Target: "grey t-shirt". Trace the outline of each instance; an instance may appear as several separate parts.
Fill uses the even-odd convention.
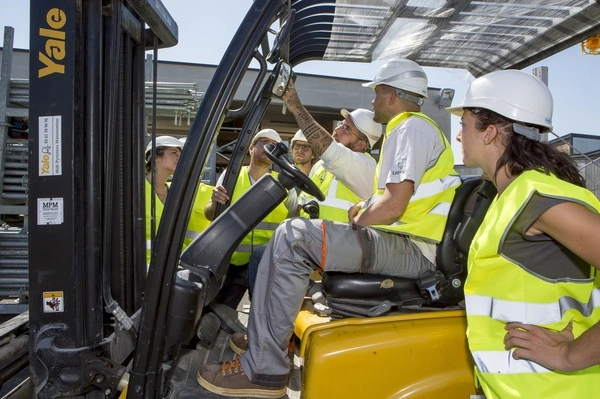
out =
[[[399,183],[405,180],[410,180],[414,182],[414,190],[416,191],[425,172],[436,163],[445,146],[437,130],[427,121],[419,117],[411,117],[393,129],[385,140],[381,157],[381,165],[378,185],[378,189],[384,189],[387,183]]]
[[[534,193],[531,199],[518,215],[511,226],[501,246],[500,253],[533,274],[545,280],[584,279],[590,278],[590,265],[576,255],[553,238],[545,234],[533,236],[525,234],[532,224],[546,211],[552,207],[566,201],[561,199],[546,197],[538,193]]]

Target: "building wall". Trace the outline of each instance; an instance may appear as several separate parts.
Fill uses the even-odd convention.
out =
[[[12,79],[29,79],[29,51],[20,49],[13,49],[11,76]],[[0,58],[3,54],[3,50],[0,46]]]
[[[341,120],[339,110],[344,109],[353,110],[357,108],[371,109],[374,96],[373,90],[362,86],[363,80],[305,74],[298,74],[296,85],[300,98],[305,106],[318,122],[328,129],[333,129],[333,122]],[[163,82],[176,82],[195,83],[197,88],[201,92],[205,92],[216,69],[214,65],[184,63],[166,61],[158,61],[158,81]],[[297,129],[295,121],[290,113],[282,114],[282,102],[274,99],[267,113],[263,127],[273,128],[285,136],[294,134]],[[440,107],[435,101],[441,88],[429,88],[429,96],[422,108],[423,112],[436,121],[450,142],[451,139],[451,124],[450,114],[445,111],[444,107]],[[257,76],[257,70],[251,69],[243,80],[234,97],[236,105],[240,105],[247,96]],[[147,76],[151,76],[151,60],[148,59]]]
[[[296,85],[301,99],[306,107],[325,128],[332,129],[334,122],[342,119],[338,111],[343,108],[350,110],[361,108],[371,109],[371,103],[374,97],[373,89],[362,87],[363,80],[304,74],[299,74]],[[217,66],[213,65],[176,62],[158,60],[158,82],[183,83],[194,83],[198,92],[206,92]],[[282,114],[282,101],[274,100],[269,109],[262,127],[274,128],[282,133],[284,137],[293,135],[298,128],[291,113]],[[435,103],[440,88],[430,88],[428,98],[421,109],[436,121],[449,140],[451,131],[449,114]],[[195,114],[190,115],[188,125],[188,117],[176,123],[175,112],[173,115],[160,116],[157,125],[159,134],[186,135]],[[12,79],[29,79],[29,51],[16,49],[13,54]],[[246,98],[257,75],[257,69],[250,69],[234,96],[233,108],[240,106]],[[150,82],[152,75],[152,56],[148,56],[146,64],[146,80]]]

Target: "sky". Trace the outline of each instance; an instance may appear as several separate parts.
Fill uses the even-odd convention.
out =
[[[159,50],[159,59],[173,61],[207,64],[218,64],[244,16],[251,4],[252,0],[198,0],[194,1],[180,0],[161,0],[179,26],[179,42],[175,47]],[[596,121],[599,109],[600,83],[600,56],[583,55],[579,44],[524,69],[528,73],[536,66],[547,66],[549,73],[549,87],[554,97],[554,132],[560,136],[570,133],[600,134],[600,128]],[[350,63],[311,61],[295,67],[296,72],[303,73],[371,80],[377,69],[386,61],[376,61],[372,63]],[[9,26],[15,27],[14,48],[29,49],[29,1],[0,0],[0,27]],[[474,78],[467,72],[463,70],[432,68],[425,67],[430,87],[447,87],[455,89],[454,105],[461,101],[469,84]],[[457,117],[453,117],[452,126],[452,137],[453,143],[460,128]],[[460,157],[460,147],[454,143],[456,157]]]

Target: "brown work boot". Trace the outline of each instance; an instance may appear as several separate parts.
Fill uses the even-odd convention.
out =
[[[204,365],[197,375],[197,380],[200,386],[211,392],[224,396],[239,397],[264,398],[280,398],[287,393],[287,386],[277,387],[269,387],[255,384],[250,381],[243,369],[238,357],[236,356],[235,360],[221,364],[210,364]]]
[[[236,354],[241,355],[248,350],[248,341],[247,334],[243,332],[239,332],[232,335],[229,342],[230,347]],[[288,354],[290,361],[290,369],[294,369],[294,364],[293,360],[294,358],[295,344],[292,339],[288,348]]]
[[[229,343],[230,348],[237,354],[241,355],[248,350],[248,341],[247,334],[243,332],[238,333],[234,333],[231,337]]]

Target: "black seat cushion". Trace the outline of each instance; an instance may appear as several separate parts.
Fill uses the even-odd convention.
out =
[[[401,302],[419,295],[414,279],[373,274],[333,272],[328,272],[323,274],[322,284],[322,288],[328,299],[346,299],[363,301],[374,304],[383,300],[389,300],[392,302]]]

